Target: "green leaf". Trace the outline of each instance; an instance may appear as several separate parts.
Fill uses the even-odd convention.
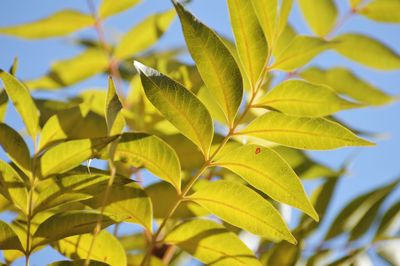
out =
[[[94,25],[95,19],[91,16],[80,12],[75,10],[63,10],[55,13],[45,18],[36,21],[18,25],[5,27],[0,28],[0,34],[10,35],[25,39],[39,39],[62,36],[66,35],[89,26]]]
[[[354,74],[350,70],[343,68],[333,68],[325,70],[320,69],[315,67],[311,67],[300,73],[301,77],[309,81],[314,83],[325,84],[329,86],[333,89],[338,93],[343,94],[349,96],[358,101],[362,103],[373,105],[381,105],[386,104],[394,100],[393,98],[369,83],[361,79]]]
[[[280,11],[278,27],[277,37],[279,37],[286,27],[287,23],[288,25],[288,21],[292,8],[293,4],[293,0],[281,0]]]
[[[109,77],[108,83],[108,87],[106,103],[105,110],[105,117],[108,129],[108,132],[110,136],[117,134],[120,134],[124,127],[125,123],[121,110],[122,110],[122,105],[117,94],[114,82],[112,78],[113,77]]]
[[[279,54],[285,49],[289,46],[293,39],[297,36],[297,32],[294,29],[290,24],[287,24],[285,28],[282,32],[278,39],[277,40],[274,49],[272,50],[272,54],[275,56]]]
[[[256,89],[257,82],[264,67],[266,67],[267,62],[266,62],[268,51],[268,46],[265,40],[262,28],[260,26],[251,1],[228,0],[228,5],[232,27],[235,38],[238,54],[243,67],[246,73],[247,79],[249,80],[252,89]]]
[[[8,101],[8,97],[6,92],[3,88],[0,92],[0,121],[4,121],[5,116],[7,109]]]
[[[209,220],[189,220],[178,225],[167,235],[165,242],[169,244],[176,245],[196,258],[207,265],[213,265],[217,266],[222,265],[244,265],[248,266],[253,265],[261,265],[253,253],[234,233],[230,232],[221,225]]]
[[[257,17],[262,28],[269,47],[271,49],[273,49],[274,43],[275,41],[278,22],[278,0],[251,0]]]
[[[397,0],[374,0],[369,2],[361,8],[357,10],[357,13],[367,17],[374,20],[381,22],[392,23],[400,23],[400,2]]]
[[[181,22],[183,31],[189,51],[196,64],[196,66],[205,84],[213,95],[217,100],[226,117],[229,126],[232,126],[242,100],[243,92],[243,81],[238,67],[235,60],[218,35],[204,24],[199,21],[180,4],[175,1],[173,1]]]
[[[90,259],[100,261],[108,264],[114,266],[127,265],[127,260],[125,252],[122,246],[116,238],[111,234],[104,230],[97,235],[92,251],[90,255]],[[73,259],[86,259],[88,255],[88,251],[90,247],[93,238],[92,234],[83,234],[85,235],[74,236],[63,239],[59,241],[54,245],[57,250],[62,254],[67,257]]]
[[[18,250],[23,251],[23,248],[21,243],[18,237],[12,228],[5,222],[1,220],[0,221],[0,249],[3,250]]]
[[[181,85],[166,76],[151,68],[145,66],[139,62],[135,62],[135,66],[140,74],[142,82],[146,95],[149,100],[164,116],[170,122],[188,138],[197,145],[206,157],[208,156],[213,136],[213,124],[210,115],[205,107],[197,97]]]
[[[123,182],[115,180],[110,190],[110,193],[105,204],[104,212],[109,215],[118,222],[123,222],[138,223],[144,226],[148,231],[152,232],[152,207],[150,199],[146,194],[142,188],[133,181],[128,179]],[[107,183],[102,183],[100,187],[99,186],[93,187],[92,192],[94,197],[85,201],[84,203],[92,208],[100,210],[103,207],[105,194]]]
[[[101,228],[107,227],[116,222],[107,216],[101,214],[97,212],[89,211],[82,211],[68,211],[56,214],[41,223],[34,234],[34,246],[44,245],[70,236],[79,235],[87,233],[92,232],[100,218],[101,220]]]
[[[134,6],[140,2],[140,0],[120,0],[116,2],[117,1],[111,0],[102,0],[102,1],[99,7],[99,18],[104,19],[122,12]]]
[[[253,190],[239,183],[219,180],[221,181],[212,182],[205,184],[202,188],[186,198],[199,204],[207,209],[225,221],[252,233],[259,235],[271,240],[276,241],[285,240],[291,243],[296,243],[296,239],[291,234],[285,223],[282,219],[279,213],[272,205]]]
[[[28,193],[24,181],[12,167],[8,164],[1,160],[0,161],[0,193],[17,207],[24,213],[26,212],[27,208],[27,203]]]
[[[35,141],[38,130],[39,124],[39,113],[29,93],[29,90],[19,81],[15,77],[8,73],[0,69],[0,78],[2,79],[4,86],[8,96],[11,100],[14,106],[22,118],[27,129],[30,135]]]
[[[115,139],[115,137],[111,137],[107,138],[87,139],[75,140],[64,142],[53,147],[47,151],[40,157],[39,162],[40,168],[37,170],[40,171],[40,176],[44,178],[51,175],[65,172],[79,165],[84,161],[94,157],[98,155],[103,148],[109,143]]]
[[[10,159],[25,173],[29,173],[31,170],[31,162],[30,153],[28,148],[25,142],[21,136],[12,128],[6,124],[0,122],[0,145],[4,150],[7,154]]]
[[[139,52],[147,49],[157,42],[160,38],[168,29],[175,16],[174,10],[169,10],[164,12],[154,14],[148,17],[137,25],[135,26],[126,33],[118,43],[114,51],[114,56],[119,59],[125,59],[133,56]]]
[[[49,72],[44,76],[25,82],[28,88],[33,89],[48,90],[52,90],[69,86],[107,70],[109,66],[109,60],[107,55],[101,48],[89,48],[81,53],[70,58],[55,62],[51,67]]]
[[[291,116],[271,111],[257,118],[244,129],[235,134],[238,135],[248,135],[274,142],[282,145],[300,149],[321,150],[326,150],[349,146],[371,146],[375,144],[358,137],[349,130],[338,123],[322,118],[315,118]]]
[[[121,137],[115,151],[115,159],[116,161],[120,160],[135,167],[141,167],[142,165],[155,175],[168,182],[174,186],[178,192],[180,192],[181,184],[181,180],[180,163],[175,151],[166,143],[158,137],[141,133],[124,133]]]
[[[85,260],[81,259],[83,260],[65,261],[58,261],[50,264],[47,266],[110,266],[109,264],[98,261],[92,260],[90,260],[88,264],[85,264],[86,260]]]
[[[328,42],[320,38],[307,36],[296,36],[286,49],[284,49],[281,53],[276,55],[275,62],[270,68],[284,71],[289,72],[295,70],[300,67],[303,66],[310,61],[316,56],[327,49],[332,45]]]
[[[391,206],[387,211],[386,211],[379,224],[379,226],[377,230],[375,235],[375,239],[384,239],[384,238],[389,236],[394,235],[395,232],[399,230],[399,226],[398,222],[400,218],[400,201]]]
[[[54,144],[63,140],[68,140],[88,138],[97,138],[107,136],[106,122],[103,117],[92,111],[90,105],[84,103],[77,106],[60,111],[49,118],[44,126],[40,137],[39,146],[39,150],[42,150]]]
[[[334,39],[335,43],[334,48],[337,52],[344,56],[361,64],[375,69],[384,70],[395,70],[400,68],[400,56],[395,51],[376,40],[368,36],[354,33],[349,33],[340,35]]]
[[[358,7],[363,1],[364,0],[349,0],[350,3],[352,8],[353,8],[353,9]]]
[[[352,108],[360,107],[360,104],[350,102],[341,98],[330,88],[326,86],[318,85],[299,80],[289,80],[281,83],[270,91],[255,104],[255,106],[279,111],[286,114],[302,116],[317,117],[330,115],[338,111],[344,110]]]
[[[315,33],[319,36],[323,37],[329,34],[334,27],[337,19],[338,13],[334,0],[317,1],[309,0],[300,0],[299,5],[305,19],[312,30]]]

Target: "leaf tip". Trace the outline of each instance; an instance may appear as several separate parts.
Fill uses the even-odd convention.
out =
[[[133,65],[134,63],[134,66],[139,73],[144,72],[145,66],[145,65],[138,61],[134,60]]]

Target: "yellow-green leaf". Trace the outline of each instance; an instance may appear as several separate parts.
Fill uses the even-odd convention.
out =
[[[81,260],[67,261],[60,261],[49,264],[48,266],[109,266],[109,264],[98,261],[92,260],[89,261],[88,264],[84,264],[86,263],[86,260],[82,259]]]
[[[122,105],[117,94],[114,82],[111,76],[110,78],[109,76],[107,96],[105,110],[105,117],[108,129],[108,132],[110,136],[121,133],[125,125],[125,122],[121,111]]]
[[[29,173],[31,170],[31,162],[30,153],[28,148],[25,142],[21,136],[12,128],[6,124],[0,122],[0,145],[4,150],[7,154],[11,161],[15,163],[24,173]]]
[[[276,209],[272,205],[253,190],[239,183],[219,180],[221,181],[210,182],[202,186],[200,190],[187,197],[187,199],[196,202],[227,222],[257,235],[259,235],[274,241],[285,240],[292,243],[296,243],[296,239],[291,234],[285,223]]]
[[[107,232],[108,231],[102,230],[97,236],[91,253],[89,259],[100,261],[106,263],[112,266],[118,266],[127,265],[127,261],[126,254],[122,246],[118,240],[112,234]],[[76,259],[86,259],[88,255],[88,251],[92,242],[93,236],[92,234],[83,234],[85,235],[74,236],[63,239],[57,242],[54,246],[60,253],[69,258]]]
[[[293,0],[281,0],[280,6],[280,10],[278,27],[277,38],[279,37],[286,27],[292,8],[293,4]]]
[[[11,227],[5,222],[1,220],[0,221],[0,249],[3,250],[18,250],[23,251],[23,248],[21,243],[17,235]]]
[[[128,262],[127,266],[140,266],[145,256],[146,255],[142,253],[138,254],[135,254],[129,253],[127,258]],[[165,266],[161,259],[152,255],[150,259],[149,258],[148,266]]]
[[[334,49],[342,55],[363,65],[373,68],[383,70],[395,70],[400,68],[400,55],[390,48],[377,40],[365,35],[358,34],[354,33],[349,33],[340,35],[334,39],[335,42]]]
[[[107,69],[109,65],[109,60],[107,54],[102,49],[96,48],[90,48],[73,57],[55,62],[51,67],[48,73],[44,76],[25,82],[28,87],[33,90],[35,89],[44,90],[51,90],[64,87],[69,86],[95,75],[101,73]]]
[[[312,30],[315,33],[319,36],[323,37],[330,33],[335,25],[337,19],[338,11],[336,7],[335,2],[332,0],[315,1],[311,0],[299,0],[299,5],[305,19]]]
[[[174,186],[179,193],[181,186],[181,178],[180,163],[175,151],[166,143],[158,137],[141,133],[124,133],[121,137],[115,149],[115,159],[116,161],[120,160],[135,167],[141,167],[142,165],[155,175],[168,182]]]
[[[367,17],[374,20],[381,22],[392,23],[400,23],[400,1],[396,0],[374,0],[369,2],[364,6],[361,9],[357,10],[357,13]]]
[[[53,147],[47,151],[40,157],[39,162],[39,172],[41,177],[46,177],[51,175],[65,172],[79,165],[84,161],[94,157],[99,154],[101,150],[109,143],[115,139],[115,137],[108,138],[86,139],[79,140],[75,140],[64,142]]]
[[[293,39],[297,36],[297,32],[294,29],[290,24],[287,24],[285,28],[282,32],[278,39],[277,40],[274,49],[272,50],[272,54],[275,56],[279,54],[289,46]]]
[[[34,234],[34,246],[44,245],[70,236],[79,235],[87,233],[92,232],[100,218],[102,220],[101,224],[101,228],[107,227],[116,222],[107,216],[106,216],[96,212],[84,210],[84,211],[78,210],[80,211],[68,211],[56,214],[50,217],[39,225],[39,226]]]
[[[311,67],[300,73],[301,77],[313,83],[323,84],[327,85],[333,89],[338,93],[343,94],[352,98],[362,103],[373,105],[382,105],[393,101],[393,98],[369,83],[361,79],[349,70],[344,68],[333,68],[325,70],[314,67]]]
[[[229,126],[232,126],[243,96],[243,81],[238,67],[235,60],[220,38],[215,32],[199,21],[180,4],[175,1],[173,1],[181,22],[183,31],[189,51],[195,62],[201,76],[205,84],[213,95],[217,100],[226,117]]]
[[[176,245],[207,265],[213,265],[218,266],[227,265],[237,266],[241,265],[246,266],[250,266],[254,265],[261,266],[261,264],[250,249],[233,233],[224,228],[223,226],[215,222],[208,220],[190,220],[182,223],[175,227],[166,237],[165,242],[169,244]]]
[[[119,59],[123,59],[128,58],[133,56],[137,53],[151,47],[168,29],[175,16],[174,10],[169,10],[164,12],[151,15],[127,32],[118,43],[116,47],[115,46],[114,56]]]
[[[53,14],[48,17],[35,21],[29,23],[12,26],[4,27],[0,28],[0,34],[10,35],[26,39],[38,39],[62,36],[95,24],[95,19],[91,16],[75,10],[63,10],[57,12]]]
[[[262,29],[260,26],[251,1],[228,0],[229,13],[238,53],[240,60],[245,71],[247,78],[251,84],[251,88],[255,89],[258,80],[263,69],[266,65],[266,61],[268,52],[268,46]]]
[[[214,132],[212,120],[210,115],[205,107],[196,96],[181,85],[161,73],[138,62],[135,62],[135,65],[140,74],[142,82],[146,95],[149,100],[164,116],[171,123],[184,135],[196,144],[207,158],[208,156]]]
[[[2,80],[5,87],[6,92],[8,96],[11,100],[14,106],[22,118],[29,133],[35,141],[38,130],[39,124],[39,113],[29,93],[29,90],[19,81],[15,77],[8,73],[0,69],[0,77]]]
[[[389,208],[384,215],[381,220],[379,224],[379,226],[375,234],[375,239],[383,239],[386,237],[393,235],[399,230],[400,226],[398,222],[400,219],[400,201],[399,201]]]
[[[283,160],[281,156],[274,151],[268,148],[247,144],[226,152],[222,151],[223,155],[214,162],[213,165],[220,166],[228,169],[244,178],[248,183],[277,201],[296,207],[306,213],[314,219],[318,221],[318,216],[306,194],[299,178],[287,162]]]
[[[271,111],[257,118],[244,129],[235,134],[242,135],[247,135],[256,137],[281,144],[287,146],[301,149],[320,150],[326,150],[349,146],[370,146],[374,144],[358,137],[349,130],[338,123],[322,118],[315,118],[291,116]]]
[[[352,8],[354,9],[355,8],[359,6],[363,1],[364,0],[349,0],[350,3]]]
[[[102,19],[115,15],[128,9],[134,6],[140,2],[140,0],[120,0],[116,1],[112,0],[102,0],[102,1],[99,7],[99,17]]]
[[[24,181],[12,167],[4,161],[0,160],[0,193],[7,199],[11,202],[24,213],[26,212],[27,208],[27,202],[28,194],[26,186]]]
[[[7,109],[8,101],[8,97],[6,92],[3,88],[0,92],[0,121],[4,121],[4,119]]]
[[[300,67],[303,66],[311,60],[316,56],[330,47],[330,43],[320,38],[307,36],[296,36],[286,49],[276,56],[275,61],[271,68],[289,72],[295,70]]]
[[[326,116],[335,113],[335,112],[352,108],[360,107],[360,104],[350,102],[341,98],[330,88],[326,86],[313,84],[311,83],[299,80],[289,80],[281,83],[270,91],[255,104],[256,107],[268,108],[282,112],[291,115],[306,116],[313,117]]]
[[[275,35],[277,30],[278,20],[278,0],[251,0],[252,3],[257,17],[262,28],[266,39],[269,46],[269,48],[273,48],[274,43],[275,39]]]

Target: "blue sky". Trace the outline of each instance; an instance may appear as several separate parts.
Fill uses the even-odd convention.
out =
[[[333,206],[328,214],[330,218],[350,199],[361,193],[389,182],[398,176],[400,172],[399,156],[400,142],[399,103],[383,107],[348,111],[340,113],[339,117],[356,128],[385,134],[385,138],[377,140],[377,146],[372,148],[354,149],[347,149],[325,152],[313,152],[312,155],[319,160],[333,167],[339,167],[346,158],[356,153],[349,175],[340,182]],[[10,37],[0,36],[0,68],[8,69],[14,57],[18,55],[20,63],[17,76],[24,79],[34,78],[47,72],[50,63],[57,59],[68,58],[78,53],[81,50],[72,44],[74,37],[83,36],[95,36],[94,31],[90,29],[73,35],[67,38],[57,38],[40,41],[25,41]],[[86,1],[78,0],[61,1],[47,0],[36,1],[16,0],[4,0],[0,12],[0,26],[11,25],[34,20],[47,16],[58,10],[66,8],[73,8],[88,12]],[[344,58],[333,52],[327,52],[314,59],[311,64],[327,67],[332,66],[348,66],[359,75],[390,94],[400,95],[400,71],[380,72],[361,66]],[[152,12],[171,8],[170,2],[166,0],[145,0],[137,7],[107,21],[105,25],[110,39],[123,33]],[[353,31],[367,34],[378,39],[400,53],[400,25],[378,23],[359,17],[354,17],[343,26],[339,32]],[[208,25],[227,36],[232,36],[225,0],[194,0],[189,9]],[[177,46],[181,46],[184,42],[179,24],[176,19],[171,28],[156,46],[164,48]],[[69,90],[56,92],[56,97],[62,98],[73,94],[78,90],[96,87],[105,87],[107,81],[105,77],[96,77],[85,81]],[[54,251],[47,249],[34,256],[32,265],[41,265],[58,257]],[[306,34],[310,33],[302,18],[296,5],[290,18],[299,32]],[[7,122],[17,128],[21,128],[22,123],[14,111],[9,107]],[[342,16],[349,9],[348,5],[346,0],[337,1]],[[397,191],[393,198],[400,199],[400,191]],[[4,159],[4,154],[0,150],[0,158]],[[313,184],[305,184],[310,188]]]

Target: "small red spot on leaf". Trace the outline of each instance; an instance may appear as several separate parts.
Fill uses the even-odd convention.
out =
[[[257,147],[255,153],[255,154],[259,154],[261,152],[261,148]]]

